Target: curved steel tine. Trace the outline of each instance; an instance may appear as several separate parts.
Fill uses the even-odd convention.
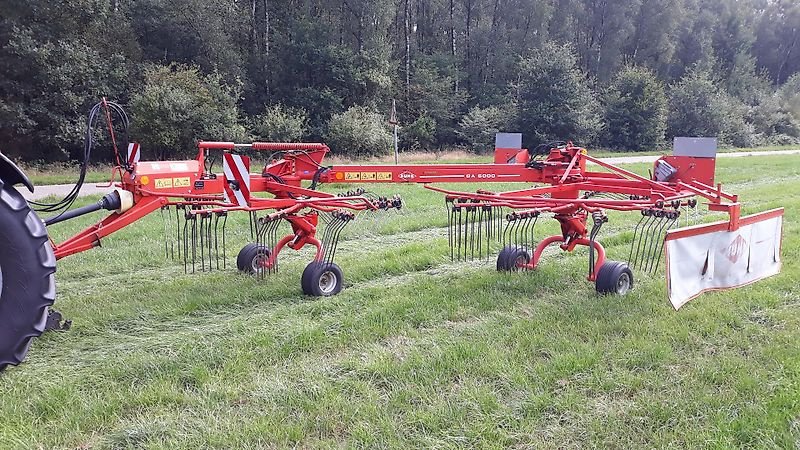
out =
[[[628,262],[630,266],[635,267],[635,264],[633,259],[634,255],[634,249],[636,246],[637,238],[641,230],[643,222],[648,218],[648,216],[642,215],[640,219],[634,229],[633,233],[633,237],[631,242],[631,246],[629,254]]]
[[[445,197],[445,209],[447,210],[448,230],[448,243],[450,250],[451,258],[451,262],[453,259],[453,241],[452,218],[452,209],[448,201]]]
[[[163,206],[160,208],[160,212],[164,230],[163,238],[164,244],[165,258],[169,258],[168,244],[167,240],[168,232],[168,228],[167,221],[165,215],[165,209],[168,209],[168,206]]]
[[[653,270],[653,272],[657,271],[659,266],[661,257],[664,252],[664,243],[666,235],[666,231],[670,230],[678,222],[680,213],[678,211],[678,216],[671,220],[665,231],[664,239],[662,239],[660,249],[656,263],[655,267]]]
[[[192,214],[192,228],[191,232],[192,240],[192,273],[195,273],[196,256],[197,238],[197,218],[195,214]]]
[[[632,244],[636,247],[635,253],[630,263],[633,266],[638,268],[640,265],[640,258],[642,249],[642,245],[646,238],[648,228],[650,227],[654,217],[655,216],[650,215],[644,216],[644,222],[639,230],[638,240]]]
[[[183,250],[184,272],[188,274],[188,241],[189,235],[188,222],[188,218],[186,214],[184,210],[184,215],[183,238]]]
[[[179,209],[183,210],[182,205],[176,205],[175,210],[176,237],[177,241],[178,257],[181,257],[182,246],[181,245],[181,239],[180,218],[180,214]],[[185,252],[184,257],[185,259]]]

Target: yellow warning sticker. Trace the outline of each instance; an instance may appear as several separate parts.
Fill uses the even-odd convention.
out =
[[[345,180],[348,181],[361,180],[361,173],[359,172],[345,172]]]
[[[376,172],[361,172],[361,180],[364,181],[375,180],[376,178]]]
[[[392,178],[392,173],[390,172],[377,172],[377,180],[382,181],[391,180]]]
[[[190,178],[188,177],[179,177],[177,178],[173,178],[173,186],[176,188],[185,187],[189,187],[190,185]]]
[[[166,178],[162,179],[156,179],[155,182],[155,188],[158,189],[165,189],[172,188],[173,186],[173,182],[172,178]]]

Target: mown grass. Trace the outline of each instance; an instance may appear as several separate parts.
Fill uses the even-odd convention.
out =
[[[0,375],[0,448],[196,448],[367,447],[374,448],[793,447],[800,443],[800,268],[800,226],[800,164],[793,155],[718,160],[718,179],[743,198],[746,213],[786,206],[783,274],[739,290],[703,295],[675,313],[667,302],[663,276],[638,275],[636,289],[626,297],[598,297],[585,278],[586,253],[549,254],[534,273],[498,274],[492,262],[451,263],[445,229],[446,217],[441,196],[417,186],[379,186],[380,193],[402,193],[407,205],[402,211],[364,214],[345,232],[338,256],[347,279],[345,291],[333,298],[308,298],[300,293],[299,276],[311,253],[286,253],[279,273],[262,280],[237,274],[231,267],[233,254],[248,238],[246,217],[233,217],[228,226],[228,270],[185,275],[183,262],[163,258],[162,219],[156,214],[105,240],[103,247],[59,262],[57,307],[75,323],[71,332],[47,334],[35,341],[27,362]],[[636,214],[613,214],[603,234],[611,258],[625,259]],[[95,216],[52,228],[57,241],[88,224]],[[556,231],[555,223],[542,223],[539,237]],[[648,165],[629,165],[643,174]],[[476,185],[450,186],[471,191]]]

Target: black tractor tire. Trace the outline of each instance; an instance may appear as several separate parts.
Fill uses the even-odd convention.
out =
[[[597,275],[595,283],[597,292],[601,294],[607,294],[626,295],[633,287],[634,278],[630,269],[626,263],[617,261],[606,261],[601,267]]]
[[[56,260],[44,224],[19,192],[9,184],[4,184],[0,179],[0,371],[11,365],[17,365],[24,360],[33,338],[40,336],[45,329],[48,317],[48,309],[55,301],[55,280]]]
[[[301,279],[301,286],[304,294],[317,297],[322,296],[330,296],[338,294],[342,289],[344,281],[343,274],[339,266],[331,262],[321,262],[315,261],[308,264],[304,270]]]
[[[516,271],[520,269],[519,264],[528,264],[532,258],[529,253],[524,247],[506,246],[500,252],[497,259],[497,271]]]
[[[256,273],[264,269],[259,267],[259,261],[265,258],[269,258],[271,254],[271,250],[267,246],[250,243],[244,246],[240,251],[237,257],[237,267],[239,271],[250,274]]]

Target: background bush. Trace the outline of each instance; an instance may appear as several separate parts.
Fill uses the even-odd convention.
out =
[[[253,117],[250,122],[250,132],[255,140],[274,142],[294,142],[301,141],[308,134],[308,117],[305,111],[299,108],[287,108],[279,104],[267,107],[264,112]]]
[[[604,107],[605,129],[603,135],[603,145],[608,147],[636,151],[656,148],[663,144],[666,130],[667,100],[664,87],[650,70],[637,67],[627,67],[616,76],[604,96]]]
[[[393,138],[388,129],[386,120],[379,114],[365,107],[354,106],[342,113],[334,115],[328,123],[325,138],[326,142],[335,154],[353,157],[366,157],[390,154],[392,152]]]
[[[145,70],[143,88],[132,97],[130,104],[131,113],[135,119],[131,133],[142,143],[143,152],[154,152],[159,159],[195,155],[196,143],[200,140],[241,141],[245,136],[245,129],[239,122],[237,99],[240,94],[239,87],[226,84],[219,74],[203,75],[197,68],[178,65],[153,66]]]

